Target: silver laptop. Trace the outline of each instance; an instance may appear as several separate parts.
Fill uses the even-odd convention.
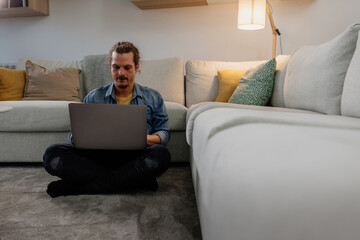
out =
[[[147,106],[133,105],[99,104],[70,103],[69,106],[70,120],[74,146],[81,149],[95,149],[118,150],[138,150],[146,148],[146,136],[147,134],[146,129],[147,123],[146,110]]]

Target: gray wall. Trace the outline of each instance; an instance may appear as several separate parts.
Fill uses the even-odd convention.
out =
[[[271,58],[272,36],[268,21],[265,30],[251,31],[237,30],[237,2],[197,7],[151,10],[144,11],[139,9],[128,0],[50,0],[50,17],[0,18],[0,62],[16,62],[18,58],[26,56],[49,60],[77,60],[86,55],[106,53],[115,42],[125,40],[134,42],[139,48],[143,59],[154,59],[177,56],[181,57],[185,60],[194,59],[228,61],[255,60]],[[321,43],[330,39],[340,33],[349,25],[356,22],[360,22],[360,0],[269,0],[273,8],[273,16],[276,24],[282,34],[283,54],[289,54],[296,49],[304,45]],[[280,54],[280,49],[278,44],[278,54]]]

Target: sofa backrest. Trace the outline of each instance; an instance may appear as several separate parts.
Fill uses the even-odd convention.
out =
[[[136,74],[135,82],[145,86],[150,87],[158,91],[162,96],[165,101],[174,102],[185,105],[184,86],[184,70],[182,58],[166,58],[168,59],[148,60],[140,60],[140,66],[139,68],[140,72]],[[110,66],[108,54],[103,54],[101,55],[89,55],[84,57],[83,62],[84,79],[83,86],[86,93],[96,88],[112,82],[112,78],[110,70]]]
[[[159,91],[165,101],[174,102],[184,105],[185,103],[184,76],[184,68],[182,58],[166,58],[168,59],[150,60],[140,60],[140,73],[137,74],[135,81],[142,85],[147,86]],[[17,69],[25,69],[25,62],[29,60],[36,64],[40,65],[46,68],[77,68],[81,70],[80,77],[80,85],[79,98],[83,99],[90,90],[112,82],[110,67],[107,54],[103,54],[101,55],[93,55],[85,56],[83,60],[75,61],[51,61],[25,57],[18,59]]]
[[[267,61],[268,60],[256,61],[232,62],[211,61],[197,60],[189,60],[186,64],[185,68],[186,72],[186,106],[189,107],[194,104],[210,101],[215,101],[218,93],[219,85],[219,81],[217,75],[217,71],[226,69],[239,70],[246,70],[257,66]],[[276,58],[277,62],[277,70],[273,94],[273,95],[271,102],[275,104],[275,106],[281,107],[284,105],[283,94],[283,88],[286,66],[287,61],[289,60],[289,56],[281,55]]]

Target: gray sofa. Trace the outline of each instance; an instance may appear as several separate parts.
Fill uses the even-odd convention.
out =
[[[359,205],[360,191],[360,41],[358,37],[360,26],[356,23],[334,39],[318,46],[308,46],[298,49],[292,56],[278,56],[274,87],[270,106],[253,106],[214,102],[217,92],[216,70],[221,69],[242,69],[256,66],[260,62],[240,62],[236,63],[201,61],[190,61],[186,63],[187,102],[190,106],[187,115],[187,141],[190,145],[192,173],[203,238],[207,240],[228,239],[261,240],[319,240],[360,239],[360,209]]]
[[[68,108],[69,101],[41,101],[34,100],[30,101],[0,101],[0,106],[13,107],[10,111],[0,112],[0,162],[41,162],[43,153],[48,145],[55,143],[66,142],[70,127]],[[185,106],[184,83],[184,66],[183,61],[179,58],[168,58],[170,59],[150,60],[143,60],[140,67],[141,73],[137,75],[136,80],[140,84],[151,87],[159,91],[164,98],[165,104],[169,117],[168,125],[171,132],[171,139],[167,147],[171,154],[173,162],[189,162],[189,148],[185,138],[185,121],[187,110]],[[108,83],[112,82],[107,56],[105,53],[104,55],[86,56],[80,61],[49,61],[30,58],[20,58],[15,69],[25,69],[25,61],[29,60],[46,68],[74,68],[81,69],[79,98],[82,99],[90,90]]]

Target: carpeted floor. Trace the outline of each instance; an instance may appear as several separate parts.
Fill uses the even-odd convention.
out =
[[[201,239],[200,228],[189,165],[174,165],[158,179],[159,187],[157,192],[146,191],[125,193],[112,195],[89,195],[62,197],[51,199],[45,191],[47,184],[58,178],[48,175],[39,164],[25,165],[17,165],[1,164],[0,169],[0,240],[14,239],[18,240],[25,239],[124,239],[146,239],[150,240],[161,239],[181,240],[192,239]]]

